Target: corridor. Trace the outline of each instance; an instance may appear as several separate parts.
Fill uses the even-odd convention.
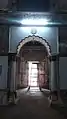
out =
[[[54,109],[50,107],[49,108],[48,97],[48,93],[50,92],[45,93],[47,94],[40,92],[40,91],[39,89],[35,87],[36,88],[30,88],[30,90],[26,89],[20,90],[18,90],[19,101],[18,101],[17,105],[12,105],[5,107],[0,107],[0,115],[1,119],[6,119],[4,118],[9,119],[65,119],[62,114],[59,113],[59,111],[57,111]]]

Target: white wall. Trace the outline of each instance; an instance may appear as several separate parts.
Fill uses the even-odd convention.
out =
[[[60,78],[60,89],[67,89],[67,57],[60,57],[59,69],[59,73],[60,75],[59,74]]]
[[[12,53],[16,52],[16,49],[19,42],[26,37],[29,37],[27,36],[32,35],[31,32],[32,27],[12,27],[10,28],[9,43],[9,52],[13,52]],[[50,45],[52,50],[52,54],[55,53],[59,52],[57,50],[58,35],[58,28],[56,27],[36,27],[37,33],[34,35],[39,36],[47,40],[47,41]]]
[[[7,87],[7,78],[8,66],[8,56],[0,56],[0,65],[2,65],[2,72],[0,76],[0,89],[6,89]]]

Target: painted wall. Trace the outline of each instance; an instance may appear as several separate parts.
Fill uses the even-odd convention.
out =
[[[58,2],[59,10],[67,10],[67,0],[59,0]]]
[[[67,89],[67,57],[60,57],[59,70],[60,82],[60,89]]]
[[[50,0],[50,7],[52,11],[58,11],[63,10],[67,10],[67,0]]]
[[[5,8],[6,8],[8,4],[8,0],[0,0],[0,9]]]
[[[16,52],[16,50],[18,43],[22,40],[20,39],[25,39],[23,38],[30,36],[28,35],[32,35],[31,31],[33,27],[10,27],[9,35],[10,33],[9,38],[9,52],[13,52],[12,53]],[[36,26],[37,33],[34,35],[42,37],[47,40],[47,41],[50,45],[52,50],[52,54],[59,52],[58,51],[57,47],[58,39],[58,29],[56,26],[55,28],[51,27],[39,27],[37,28]]]
[[[8,33],[9,31],[7,30],[9,30],[7,25],[0,25],[0,54],[5,54],[3,55],[8,54],[9,41]]]
[[[8,67],[8,56],[0,56],[0,89],[6,89],[7,87],[7,79]]]

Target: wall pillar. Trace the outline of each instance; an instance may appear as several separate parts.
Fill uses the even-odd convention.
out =
[[[51,61],[51,90],[52,92],[57,90],[57,78],[56,75],[57,77],[56,66],[56,61]]]
[[[23,82],[22,83],[23,87],[27,87],[28,85],[28,63],[29,62],[25,61],[23,63]]]
[[[15,103],[15,98],[17,97],[16,88],[16,54],[12,54],[11,59],[11,79],[10,84],[9,97],[8,95],[9,99],[8,99],[10,103],[13,102],[11,103]]]
[[[57,55],[56,56],[52,56],[51,59],[51,91],[53,92],[58,90],[59,88],[59,59]]]
[[[16,89],[16,60],[13,60],[12,62],[11,75],[11,85],[10,89],[11,91],[15,91]]]
[[[19,85],[19,88],[22,88],[23,87],[24,75],[23,76],[24,72],[25,62],[23,57],[21,57],[20,62],[19,66],[20,64],[19,74],[19,83],[18,81]]]
[[[51,102],[50,100],[51,104],[55,103],[56,104],[63,104],[60,96],[60,87],[59,83],[60,85],[59,76],[59,56],[57,55],[53,55],[55,56],[51,56],[51,74],[50,79],[51,83],[50,87],[51,85],[51,93],[50,98]]]
[[[16,79],[15,83],[16,85],[16,89],[20,88],[19,87],[19,79],[20,67],[20,61],[21,63],[20,58],[18,55],[16,58]]]

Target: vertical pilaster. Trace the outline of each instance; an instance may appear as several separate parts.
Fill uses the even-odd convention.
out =
[[[55,103],[59,104],[63,104],[60,96],[60,87],[59,83],[60,85],[59,74],[59,55],[55,55],[51,57],[51,93],[50,98],[51,102],[50,100],[51,104]]]
[[[11,84],[10,88],[11,92],[15,91],[16,89],[16,56],[14,56],[16,55],[12,56],[12,61],[11,74]]]
[[[51,59],[51,91],[54,92],[52,91],[57,91],[59,87],[59,60],[58,55],[54,55],[56,56],[52,56]]]

